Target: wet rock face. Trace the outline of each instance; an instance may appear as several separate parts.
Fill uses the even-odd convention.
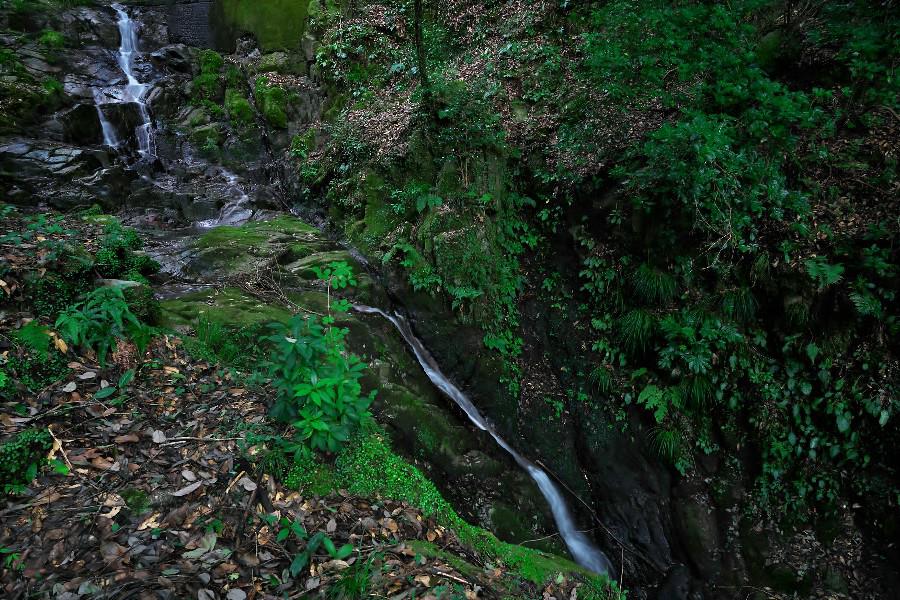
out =
[[[35,140],[19,138],[0,141],[0,183],[7,192],[6,199],[12,202],[35,206],[43,201],[59,209],[68,209],[80,205],[89,205],[98,197],[102,200],[101,182],[107,181],[115,169],[109,169],[111,162],[109,155],[102,150],[88,149],[47,140]]]
[[[100,105],[100,109],[105,117],[112,125],[119,139],[120,145],[127,147],[135,147],[137,144],[137,136],[136,131],[138,127],[142,125],[143,121],[139,105],[133,102],[131,103],[113,103]]]
[[[214,2],[209,0],[181,1],[177,0],[168,8],[167,15],[169,38],[172,42],[203,48],[213,48],[214,40],[210,20]]]
[[[97,145],[103,143],[103,132],[96,106],[88,104],[79,104],[58,116],[63,128],[63,141],[74,144],[83,145]]]

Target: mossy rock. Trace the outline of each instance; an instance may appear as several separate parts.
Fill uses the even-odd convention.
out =
[[[315,251],[327,245],[315,228],[293,217],[280,217],[270,221],[251,222],[240,226],[222,226],[212,229],[196,240],[194,246],[198,251],[185,270],[203,275],[223,276],[234,275],[251,272],[262,266],[282,262],[281,255],[287,251],[295,255],[302,250]]]
[[[201,146],[205,146],[211,143],[216,145],[220,145],[223,138],[219,124],[215,123],[211,123],[195,128],[190,135],[192,142]]]
[[[278,321],[285,322],[290,318],[290,312],[285,308],[265,303],[235,288],[211,289],[194,292],[178,298],[161,301],[161,323],[165,326],[172,327],[195,326],[200,315],[205,315],[211,320],[235,326],[249,326]]]
[[[264,51],[298,48],[306,28],[309,4],[301,0],[270,0],[263,2],[256,0],[222,0],[216,4],[213,19],[220,28],[228,32],[231,40],[235,40],[245,33],[253,34]]]

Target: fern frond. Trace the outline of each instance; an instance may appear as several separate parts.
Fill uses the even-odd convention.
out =
[[[674,277],[668,273],[657,269],[643,262],[636,270],[632,276],[632,284],[636,295],[641,301],[651,304],[664,305],[674,300],[677,294],[677,284]]]
[[[739,323],[746,323],[752,320],[756,315],[758,305],[754,296],[749,288],[743,287],[727,292],[722,299],[722,309],[725,314]]]
[[[676,431],[660,427],[655,427],[651,432],[651,448],[662,458],[674,464],[681,455],[681,449],[680,434]]]
[[[617,323],[620,338],[627,350],[632,353],[645,350],[652,337],[655,327],[655,320],[652,314],[646,310],[642,309],[634,309],[622,316]]]
[[[849,295],[850,299],[860,316],[871,316],[880,318],[883,313],[883,308],[880,300],[876,297],[867,293],[851,292]]]
[[[47,355],[49,345],[51,340],[48,328],[41,325],[37,320],[33,320],[19,329],[12,332],[11,336],[23,346],[42,357]]]
[[[703,375],[697,375],[680,380],[679,387],[683,397],[687,399],[692,406],[699,409],[706,407],[713,396],[714,392],[713,386],[709,378]]]

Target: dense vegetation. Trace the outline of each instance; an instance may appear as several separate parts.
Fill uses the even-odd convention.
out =
[[[859,551],[847,569],[892,551],[899,524],[900,351],[900,185],[898,179],[900,19],[894,2],[750,0],[487,2],[423,0],[274,2],[222,1],[217,6],[236,40],[236,50],[168,48],[140,68],[169,55],[181,63],[160,77],[154,124],[180,157],[143,163],[127,151],[75,140],[69,109],[87,108],[62,85],[64,58],[83,42],[53,28],[52,13],[95,4],[92,0],[0,0],[0,130],[3,140],[0,209],[0,486],[13,514],[18,528],[39,536],[52,488],[81,489],[62,500],[102,545],[104,568],[126,563],[112,539],[128,534],[128,547],[168,552],[158,581],[185,580],[184,560],[206,564],[229,600],[247,597],[238,584],[282,595],[326,584],[328,597],[349,598],[399,591],[379,576],[402,564],[406,584],[441,598],[471,598],[486,580],[495,597],[620,598],[620,585],[524,545],[563,550],[563,543],[521,536],[509,545],[467,519],[474,514],[497,526],[492,507],[454,505],[433,463],[453,426],[412,424],[405,448],[379,399],[393,388],[384,338],[367,329],[353,346],[351,298],[406,304],[421,333],[433,326],[447,347],[434,347],[502,434],[564,486],[591,535],[617,549],[616,567],[665,589],[680,567],[652,563],[658,556],[685,561],[705,592],[806,594],[811,575],[752,547],[757,534],[785,553],[796,531],[827,547],[849,520]],[[36,208],[28,190],[92,179],[91,169],[122,180],[172,176],[155,189],[115,184],[182,209],[185,225],[220,178],[262,212],[263,221],[209,229],[181,248],[179,274],[199,289],[160,304],[154,293],[161,267],[144,249],[144,236],[97,205],[60,212]],[[620,540],[603,519],[629,523],[578,454],[599,453],[613,437],[636,455],[634,471],[655,469],[664,540]],[[678,495],[696,495],[714,522],[709,553],[744,552],[732,563],[700,564],[683,514],[694,506]],[[1,582],[6,592],[49,573],[27,567],[31,548],[0,531]],[[471,479],[508,467],[480,447],[448,462]],[[369,266],[298,218],[274,213],[287,206],[322,218],[325,229],[373,260]],[[137,483],[198,511],[171,528],[169,506]],[[5,167],[22,156],[58,166],[33,173]],[[167,185],[190,172],[201,183],[182,194]],[[391,365],[405,379],[417,365],[405,354]],[[836,575],[824,588],[844,594],[848,584]],[[86,517],[80,503],[113,510]]]
[[[834,509],[843,498],[864,499],[870,515],[889,515],[900,500],[891,449],[897,442],[897,154],[897,19],[890,3],[790,3],[749,0],[731,4],[646,2],[562,3],[499,17],[498,7],[471,8],[464,20],[451,8],[430,7],[423,18],[429,87],[421,86],[414,40],[396,24],[414,19],[412,1],[388,6],[384,24],[326,15],[316,24],[325,32],[317,63],[335,90],[328,147],[299,166],[313,194],[327,195],[332,216],[361,247],[405,268],[412,286],[445,298],[460,317],[484,328],[486,345],[505,355],[511,391],[515,392],[521,341],[517,298],[540,293],[547,305],[569,314],[590,355],[574,362],[568,412],[602,411],[621,421],[630,404],[644,408],[651,446],[683,474],[692,469],[694,455],[723,453],[735,462],[744,447],[756,448],[755,459],[735,468],[748,470],[755,482],[753,510],[798,522]],[[365,121],[377,120],[386,131],[373,137]]]

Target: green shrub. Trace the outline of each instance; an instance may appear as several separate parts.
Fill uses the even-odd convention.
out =
[[[272,346],[267,364],[269,374],[278,392],[271,414],[277,420],[291,424],[294,428],[297,436],[315,450],[336,452],[368,415],[368,408],[374,398],[374,392],[363,396],[359,380],[365,367],[358,357],[346,353],[342,340],[348,331],[330,326],[323,327],[315,317],[294,316],[287,325],[272,324],[273,334],[266,339]]]
[[[375,396],[375,390],[363,396],[360,382],[365,366],[358,357],[347,352],[343,342],[348,330],[335,327],[332,312],[349,310],[349,302],[332,300],[332,290],[345,288],[356,283],[352,270],[346,262],[333,262],[325,267],[316,269],[317,276],[328,286],[328,315],[320,321],[314,316],[295,316],[285,325],[278,322],[269,326],[274,332],[265,339],[270,345],[270,354],[265,364],[278,394],[271,413],[275,419],[292,425],[297,438],[314,450],[336,452],[369,416],[368,409]]]
[[[232,89],[227,89],[225,99],[225,107],[232,122],[242,126],[247,126],[252,124],[254,120],[254,112],[248,100],[240,93]]]
[[[135,253],[143,247],[141,241],[134,229],[122,227],[117,221],[108,224],[105,229],[105,235],[96,254],[94,267],[101,276],[108,278],[126,279],[144,283],[148,282],[146,277],[159,271],[160,265],[148,256]]]
[[[62,48],[65,44],[65,37],[59,32],[47,29],[46,28],[38,38],[38,43],[45,48],[51,50],[57,50]]]
[[[0,446],[0,481],[4,494],[19,493],[35,478],[40,470],[47,462],[47,457],[53,445],[52,437],[46,429],[42,430],[35,429],[21,432],[13,439]]]
[[[152,332],[149,327],[141,323],[130,309],[121,289],[114,287],[105,287],[94,290],[81,302],[70,308],[58,317],[55,326],[65,340],[73,346],[81,346],[95,351],[101,364],[105,364],[106,355],[115,347],[117,340],[132,340],[142,354],[149,342]]]
[[[287,127],[287,115],[286,110],[287,98],[286,93],[283,89],[276,86],[270,86],[267,78],[263,76],[257,77],[255,88],[255,96],[257,105],[260,111],[267,121],[275,127],[283,129]]]
[[[52,319],[84,293],[91,289],[93,282],[93,275],[90,261],[74,253],[68,260],[53,271],[48,271],[42,274],[38,272],[29,273],[26,278],[25,293],[25,298],[31,310],[35,315]]]

